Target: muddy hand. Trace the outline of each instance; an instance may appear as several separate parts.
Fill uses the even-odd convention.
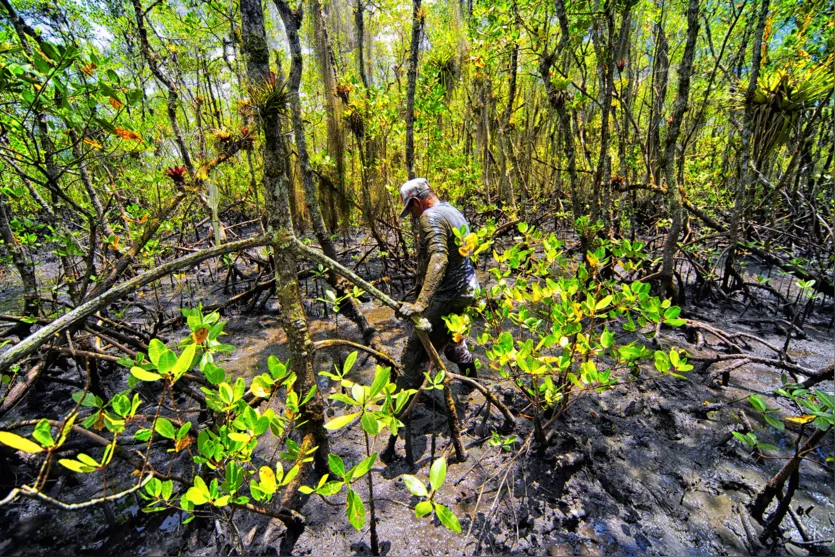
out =
[[[427,308],[424,304],[417,302],[413,304],[407,303],[401,304],[399,312],[403,317],[407,318],[411,318],[412,316],[421,314]]]
[[[417,328],[426,332],[430,332],[432,328],[430,322],[420,314],[427,308],[422,304],[418,303],[413,304],[405,303],[400,306],[398,314],[402,317],[412,322],[415,326]]]

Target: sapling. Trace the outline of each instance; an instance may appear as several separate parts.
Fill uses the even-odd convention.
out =
[[[377,366],[374,379],[369,387],[346,378],[357,358],[357,351],[350,353],[341,370],[337,368],[334,373],[319,372],[323,376],[338,382],[343,392],[332,393],[328,399],[343,403],[350,412],[332,419],[324,427],[330,431],[348,428],[359,420],[363,431],[366,458],[347,471],[341,456],[329,454],[329,467],[331,474],[340,479],[329,481],[329,474],[323,475],[315,489],[304,485],[299,490],[307,494],[315,493],[323,498],[341,492],[343,486],[347,487],[346,514],[350,523],[359,531],[365,525],[365,508],[361,498],[351,485],[363,477],[367,477],[370,536],[372,554],[379,555],[379,543],[377,534],[373,476],[369,473],[377,457],[377,452],[372,452],[378,436],[386,427],[395,436],[402,424],[397,417],[416,390],[396,390],[395,384],[390,381],[390,368]]]
[[[446,458],[442,457],[435,460],[430,468],[429,488],[416,476],[405,474],[402,477],[408,490],[414,495],[422,499],[415,507],[415,514],[417,518],[421,518],[434,511],[436,517],[444,526],[453,531],[460,534],[462,531],[459,519],[449,508],[435,501],[435,497],[445,481],[447,470]]]

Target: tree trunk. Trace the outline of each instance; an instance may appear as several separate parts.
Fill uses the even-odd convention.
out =
[[[405,154],[407,175],[410,180],[416,177],[414,169],[414,111],[419,49],[424,18],[421,6],[421,0],[413,0],[412,25],[408,72],[407,77],[406,122],[406,137]]]
[[[314,233],[324,253],[328,258],[336,260],[337,256],[331,238],[326,229],[320,208],[317,192],[309,162],[309,156],[302,118],[299,92],[303,67],[303,60],[299,32],[303,18],[301,3],[297,10],[292,10],[286,0],[273,0],[282,18],[287,35],[291,53],[291,67],[287,86],[298,155],[304,189],[305,198]],[[365,341],[378,352],[388,355],[375,328],[371,326],[361,311],[355,298],[349,296],[340,311],[357,324]],[[333,271],[329,270],[327,277],[328,283],[336,290],[339,297],[345,296],[346,289]]]
[[[311,5],[313,20],[315,46],[314,50],[324,90],[324,101],[327,117],[327,136],[328,153],[334,161],[336,170],[336,178],[334,182],[339,190],[339,216],[335,208],[336,204],[333,200],[333,191],[327,190],[330,200],[329,207],[333,207],[330,212],[329,229],[333,233],[337,226],[337,218],[341,218],[343,231],[347,231],[351,219],[352,207],[346,191],[345,172],[345,143],[341,103],[337,101],[336,72],[332,48],[328,36],[327,19],[323,10],[320,0],[312,0]]]
[[[579,191],[579,181],[576,162],[576,152],[570,114],[566,105],[566,92],[557,90],[551,79],[552,69],[559,53],[563,56],[562,67],[564,71],[567,66],[569,57],[569,24],[564,0],[555,0],[556,13],[560,26],[561,35],[556,52],[545,53],[540,56],[539,71],[544,83],[549,104],[557,112],[559,121],[569,178],[569,185],[571,193],[572,213],[575,220],[583,216],[583,206],[581,202]],[[587,241],[583,236],[581,250],[584,257],[586,251]]]
[[[663,167],[661,149],[660,131],[663,109],[669,77],[669,60],[668,56],[669,46],[663,26],[664,7],[662,2],[660,8],[661,12],[656,23],[656,50],[653,63],[652,82],[652,105],[650,119],[647,134],[648,182],[657,186],[661,184]]]
[[[511,49],[510,64],[510,77],[507,103],[503,116],[501,135],[502,145],[500,145],[501,162],[500,193],[499,204],[507,204],[515,213],[516,207],[515,194],[512,181],[507,168],[507,159],[512,157],[512,136],[511,131],[512,127],[511,120],[513,113],[513,107],[516,95],[519,43],[515,41]]]
[[[679,80],[676,101],[665,138],[663,166],[667,189],[668,207],[672,223],[664,244],[662,265],[660,278],[664,295],[677,300],[678,292],[673,278],[674,257],[681,228],[682,218],[682,205],[675,173],[675,160],[682,123],[687,107],[699,25],[699,7],[698,0],[689,0],[687,14],[687,37],[684,53],[679,69]],[[679,153],[680,158],[685,153]]]
[[[287,336],[291,357],[291,368],[296,374],[295,391],[303,398],[317,384],[313,364],[313,344],[309,333],[298,286],[295,253],[292,247],[294,236],[289,201],[288,156],[281,137],[280,109],[273,106],[260,106],[262,132],[264,136],[263,150],[264,164],[264,187],[268,216],[268,232],[272,239],[275,264],[276,295],[281,311],[281,322]],[[259,0],[240,0],[242,23],[242,48],[247,60],[247,75],[251,87],[277,87],[269,66],[269,49],[267,44],[262,7]],[[318,446],[314,464],[318,470],[325,471],[327,464],[328,441],[324,426],[324,408],[319,389],[302,409],[299,420],[302,424],[299,428],[303,437],[302,446],[309,447]]]
[[[751,152],[751,139],[753,134],[754,118],[754,109],[753,100],[757,85],[762,57],[762,42],[769,11],[770,0],[761,0],[761,9],[754,41],[750,75],[746,91],[741,144],[739,180],[735,197],[735,202],[730,224],[728,253],[725,262],[723,282],[723,288],[727,289],[733,273],[739,236],[740,218],[742,220],[745,196],[753,178],[753,174],[750,170]]]
[[[592,209],[592,221],[602,218],[605,223],[607,232],[611,229],[611,157],[609,153],[610,133],[610,117],[614,86],[614,63],[612,59],[614,46],[614,4],[608,3],[605,15],[605,23],[606,38],[604,44],[603,31],[597,26],[593,33],[595,49],[600,67],[601,81],[601,128],[599,156],[593,180]]]

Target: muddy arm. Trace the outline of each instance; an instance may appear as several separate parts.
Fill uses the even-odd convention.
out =
[[[448,264],[448,258],[445,252],[433,253],[430,259],[427,268],[426,275],[423,282],[423,286],[415,304],[427,308],[431,300],[443,280]]]

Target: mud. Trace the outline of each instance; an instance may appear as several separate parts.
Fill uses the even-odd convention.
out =
[[[432,458],[452,454],[440,397],[416,406],[414,424],[415,467],[401,460],[374,468],[378,531],[384,555],[532,554],[537,555],[682,555],[807,554],[807,548],[790,544],[763,549],[753,541],[762,528],[750,519],[746,504],[785,461],[779,458],[760,462],[730,436],[744,411],[763,441],[790,448],[794,433],[782,434],[761,422],[743,399],[700,418],[685,409],[699,404],[730,402],[756,392],[768,397],[769,406],[788,406],[769,395],[780,383],[780,372],[753,364],[733,371],[727,387],[717,386],[710,378],[723,364],[707,369],[699,365],[682,380],[639,381],[577,402],[552,429],[549,447],[518,453],[532,426],[525,416],[525,401],[483,373],[519,417],[516,443],[510,452],[489,445],[475,433],[484,399],[480,393],[457,394],[458,412],[464,423],[468,460],[450,466],[446,483],[437,499],[457,513],[465,532],[457,536],[428,518],[415,519],[413,499],[398,476],[409,472],[426,479]],[[300,509],[308,524],[299,537],[291,536],[280,522],[238,511],[232,517],[236,529],[201,518],[184,527],[180,513],[143,514],[139,498],[130,495],[106,512],[102,508],[77,513],[55,510],[30,501],[0,508],[0,554],[39,555],[61,552],[80,554],[201,555],[231,554],[237,546],[250,555],[296,554],[319,555],[370,554],[368,528],[357,533],[344,517],[343,496],[332,497],[335,507],[309,497]],[[223,366],[235,376],[250,377],[265,370],[268,355],[287,356],[275,306],[270,301],[262,314],[230,314],[225,341],[239,347]],[[812,540],[830,540],[835,536],[832,469],[822,463],[826,455],[820,451],[802,463],[802,481],[792,503]],[[749,309],[700,301],[682,315],[712,323],[725,330],[751,332],[779,346],[786,338],[773,324],[773,316]],[[816,370],[833,361],[833,330],[826,325],[832,314],[817,312],[805,327],[806,339],[792,339],[791,353],[799,364]],[[402,351],[407,333],[390,310],[368,300],[362,307],[395,357]],[[324,316],[322,303],[308,303],[313,340],[339,337],[361,342],[355,326],[341,317]],[[19,416],[43,415],[45,407],[61,411],[75,388],[56,385],[27,400]],[[331,435],[331,449],[352,466],[365,455],[360,432],[354,428]],[[81,501],[101,484],[64,473],[51,487],[54,497]],[[705,348],[690,343],[683,332],[664,330],[661,342],[699,355],[727,349],[708,335]],[[322,371],[342,362],[348,351],[330,348],[316,354],[316,368]],[[183,297],[208,303],[221,297],[200,287],[198,275]],[[361,356],[354,376],[370,381],[375,363]],[[788,516],[783,523],[786,541],[803,539]],[[758,327],[738,321],[743,310],[746,318],[763,319]],[[501,426],[501,416],[494,410],[487,430]],[[121,379],[113,374],[106,385],[118,390]],[[62,375],[79,377],[71,365]],[[25,466],[9,457],[13,471]],[[174,469],[185,469],[184,458],[178,458]],[[484,359],[483,348],[474,346],[475,355]],[[323,381],[320,386],[326,394],[332,387]],[[832,391],[832,381],[817,386]],[[177,301],[174,289],[166,297]]]

